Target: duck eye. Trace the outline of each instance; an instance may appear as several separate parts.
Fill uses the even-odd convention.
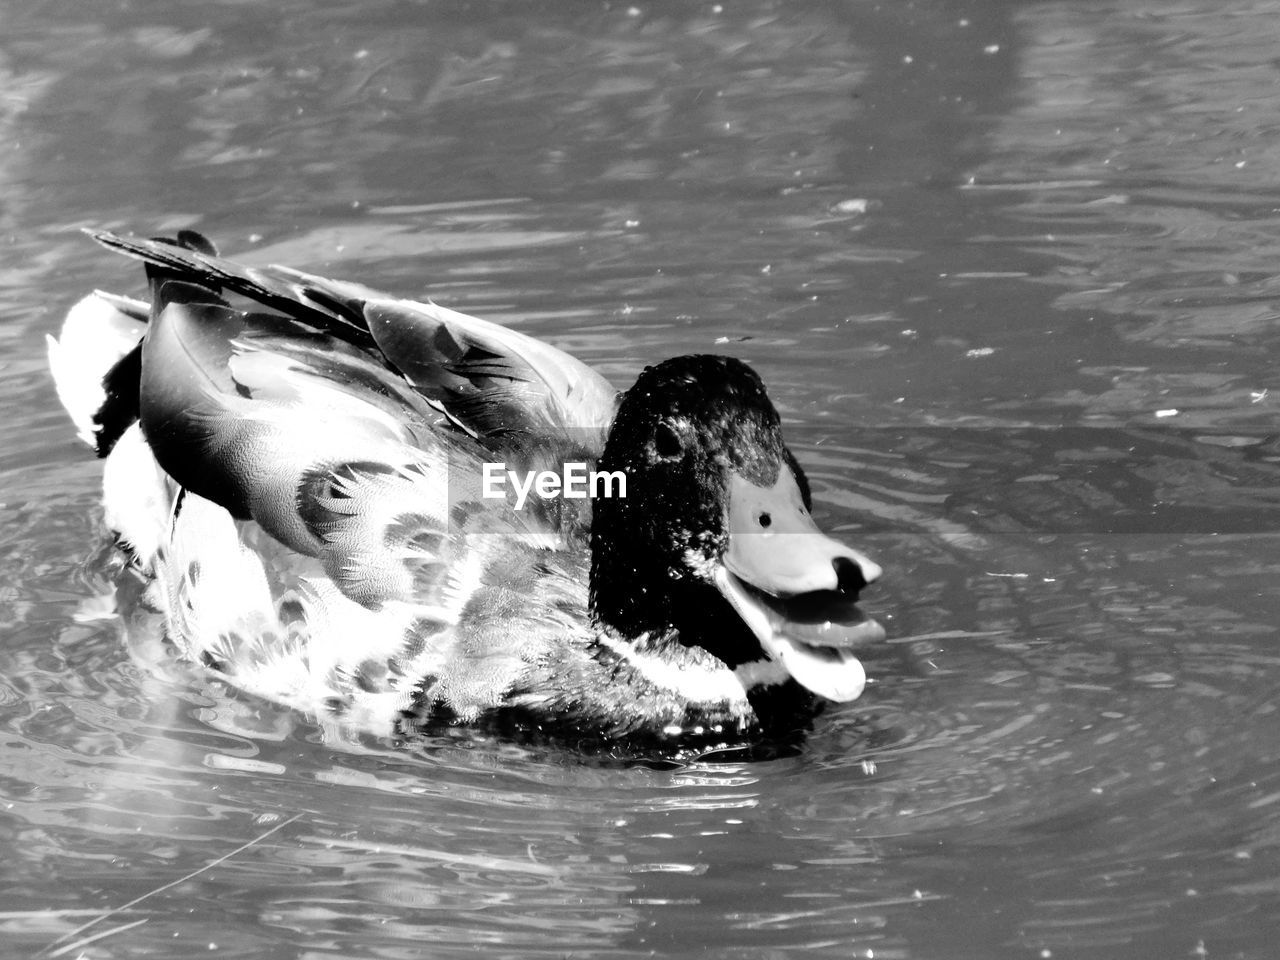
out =
[[[656,428],[654,438],[654,448],[659,457],[667,459],[679,456],[682,452],[682,445],[679,437],[672,426],[666,422],[660,422]]]
[[[758,522],[761,528],[767,528],[771,526],[772,520],[770,513],[766,512],[763,512],[758,515]]]

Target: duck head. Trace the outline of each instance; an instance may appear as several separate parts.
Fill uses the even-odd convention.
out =
[[[859,591],[879,577],[882,570],[866,556],[823,534],[810,517],[810,493],[805,475],[781,437],[780,419],[758,375],[741,361],[717,355],[677,357],[646,369],[622,399],[599,463],[600,470],[625,472],[627,496],[593,501],[591,599],[594,618],[624,639],[673,637],[686,645],[701,647],[737,671],[745,686],[793,680],[813,692],[836,701],[851,701],[861,694],[866,676],[853,650],[884,638],[883,629],[856,607]]]

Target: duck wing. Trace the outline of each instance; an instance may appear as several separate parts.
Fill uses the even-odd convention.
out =
[[[481,436],[496,439],[514,435],[565,440],[598,456],[616,407],[617,392],[602,376],[563,351],[516,331],[430,303],[383,298],[366,301],[363,314],[382,353],[425,395],[440,400],[453,415]]]
[[[603,377],[567,353],[531,337],[490,322],[432,304],[394,298],[359,284],[334,280],[280,266],[251,267],[215,255],[205,240],[188,237],[185,245],[122,236],[102,231],[90,231],[91,236],[106,247],[143,260],[167,277],[189,278],[208,288],[222,288],[247,297],[357,347],[378,350],[389,365],[424,396],[441,404],[455,420],[499,450],[510,436],[566,442],[591,456],[599,453],[615,410],[617,393]]]
[[[453,591],[448,552],[462,548],[462,538],[449,538],[451,478],[476,472],[481,451],[467,436],[442,430],[445,420],[432,405],[367,352],[284,316],[237,311],[205,287],[169,280],[157,291],[160,303],[141,346],[139,407],[142,429],[158,463],[180,486],[227,509],[236,519],[252,519],[274,538],[303,555],[319,558],[327,575],[347,597],[371,609],[396,600],[428,603]]]
[[[162,305],[156,296],[159,284],[172,280],[188,281],[216,294],[225,288],[355,345],[368,348],[375,345],[361,314],[361,294],[376,293],[357,284],[333,282],[330,290],[311,289],[295,283],[282,268],[249,266],[217,255],[215,248],[205,237],[193,231],[179,231],[176,239],[127,237],[106,231],[86,229],[86,233],[100,245],[144,262],[152,285],[153,315]]]

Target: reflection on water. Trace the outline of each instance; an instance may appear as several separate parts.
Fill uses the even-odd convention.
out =
[[[1049,4],[1016,16],[1025,42],[1024,102],[996,127],[992,155],[974,170],[971,189],[1005,194],[1012,223],[985,241],[1019,244],[1050,256],[1057,264],[1038,279],[1055,290],[1056,304],[1078,323],[1110,331],[1121,340],[1109,361],[1092,371],[1093,384],[1062,398],[1094,415],[1131,416],[1136,410],[1177,409],[1197,423],[1271,426],[1274,416],[1267,388],[1272,369],[1266,350],[1275,343],[1275,264],[1278,252],[1275,127],[1263,89],[1274,75],[1275,26],[1261,4],[1242,4],[1228,13],[1208,5],[1183,5],[1126,16],[1119,10],[1102,20],[1084,5]]]
[[[1276,221],[1272,5],[990,2],[582,5],[115,3],[34,0],[5,6],[0,51],[0,340],[5,374],[0,439],[6,536],[0,571],[0,944],[45,956],[627,956],[961,958],[1270,956],[1277,922],[1276,507],[1273,369]],[[281,261],[441,301],[551,339],[626,384],[644,363],[686,351],[732,351],[761,369],[813,482],[820,522],[868,550],[888,571],[869,599],[891,636],[867,662],[873,682],[859,703],[829,710],[796,756],[629,765],[455,732],[412,744],[338,739],[309,719],[242,696],[173,656],[144,615],[119,621],[113,557],[95,517],[97,469],[76,446],[47,382],[39,339],[85,289],[130,286],[72,227],[87,223],[151,233],[194,225],[252,261]]]

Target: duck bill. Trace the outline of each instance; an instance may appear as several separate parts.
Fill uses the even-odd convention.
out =
[[[881,569],[868,558],[820,532],[805,509],[794,477],[785,468],[772,488],[759,487],[735,474],[730,476],[728,546],[712,577],[714,584],[755,635],[767,657],[779,663],[794,680],[815,693],[835,701],[850,702],[862,694],[867,676],[855,651],[884,639],[884,629],[857,606],[858,590],[881,576]]]

